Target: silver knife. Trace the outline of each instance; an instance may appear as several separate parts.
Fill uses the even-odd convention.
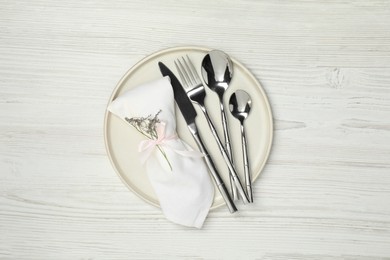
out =
[[[233,213],[237,211],[237,209],[227,190],[227,189],[221,177],[215,167],[214,163],[211,158],[199,135],[195,119],[197,115],[192,103],[188,97],[184,89],[181,84],[171,70],[161,62],[158,63],[161,72],[163,76],[169,76],[170,78],[175,100],[187,124],[189,130],[203,155],[211,174],[230,212]]]

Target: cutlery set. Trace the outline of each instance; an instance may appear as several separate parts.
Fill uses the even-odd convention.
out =
[[[253,202],[253,196],[251,184],[251,175],[249,169],[247,146],[246,138],[244,128],[244,121],[247,117],[250,111],[251,105],[251,98],[244,90],[236,90],[231,96],[229,102],[229,109],[231,113],[240,123],[241,137],[245,179],[245,189],[244,189],[233,163],[232,152],[230,142],[230,136],[223,101],[224,94],[228,87],[233,75],[233,66],[231,60],[224,52],[217,50],[212,50],[204,58],[201,65],[201,74],[206,85],[218,95],[220,108],[224,138],[224,145],[219,137],[212,121],[209,116],[205,105],[206,91],[201,79],[191,60],[188,56],[178,58],[174,63],[182,84],[180,82],[175,75],[166,65],[161,62],[158,63],[162,75],[170,78],[175,100],[199,149],[203,155],[212,177],[228,208],[231,213],[238,211],[233,201],[241,198],[244,204]],[[195,119],[197,115],[193,103],[198,105],[203,113],[224,160],[229,170],[230,184],[230,194],[217,170],[213,161],[199,134]]]

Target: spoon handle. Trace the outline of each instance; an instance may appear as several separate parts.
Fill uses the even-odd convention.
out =
[[[229,158],[233,165],[234,165],[231,146],[230,137],[228,129],[226,115],[224,109],[222,95],[220,98],[220,106],[222,123],[224,136],[225,144],[226,151]],[[232,174],[230,174],[231,193],[233,198],[233,200],[238,200],[238,196],[237,189],[234,183],[234,179]]]
[[[200,137],[195,123],[188,125],[188,128],[193,136],[194,139],[199,149],[204,156],[204,158],[209,169],[212,177],[222,196],[231,214],[237,211],[237,209],[232,199],[229,194],[225,185],[215,166],[213,161],[210,156]]]
[[[252,203],[253,203],[253,196],[252,187],[251,182],[252,184],[251,175],[249,169],[249,163],[247,151],[247,146],[246,137],[245,133],[244,126],[243,122],[240,123],[241,134],[242,144],[243,158],[244,166],[245,182],[248,198],[249,202]]]
[[[233,182],[239,193],[241,197],[244,204],[249,203],[248,197],[247,196],[243,188],[239,178],[233,165],[231,162],[229,157],[222,143],[219,138],[213,123],[212,122],[209,116],[207,111],[204,106],[205,105],[200,105],[200,107],[204,115],[214,137],[218,145],[220,151],[229,170],[230,177],[231,175],[233,179]]]

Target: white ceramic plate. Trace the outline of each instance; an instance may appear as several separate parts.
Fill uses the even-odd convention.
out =
[[[238,61],[232,58],[234,71],[232,80],[224,98],[224,104],[231,135],[232,148],[234,157],[234,163],[243,183],[243,166],[239,122],[230,113],[227,104],[232,93],[237,89],[244,89],[252,97],[252,109],[245,123],[248,146],[248,153],[253,183],[258,178],[266,162],[271,148],[273,129],[271,110],[266,96],[260,84],[250,72]],[[152,205],[159,206],[159,203],[143,167],[138,160],[137,149],[141,137],[134,129],[120,119],[106,111],[104,126],[104,133],[107,152],[113,166],[124,183],[140,197]],[[157,63],[162,60],[175,74],[174,60],[184,55],[188,55],[194,63],[200,74],[200,65],[204,55],[211,49],[189,46],[166,49],[150,55],[139,62],[126,73],[115,88],[110,98],[109,103],[122,93],[142,83],[154,80],[162,77]],[[227,187],[230,185],[227,168],[200,109],[195,105],[198,115],[196,119],[201,136],[209,151]],[[223,141],[223,136],[217,95],[207,88],[206,107]],[[176,106],[177,128],[179,136],[197,150],[196,144],[189,132],[179,109]],[[212,209],[226,204],[216,188]],[[257,200],[256,193],[253,200]],[[253,184],[256,191],[256,184]]]

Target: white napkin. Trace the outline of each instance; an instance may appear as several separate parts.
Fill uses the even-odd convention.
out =
[[[173,92],[169,77],[164,77],[155,81],[143,84],[124,93],[118,97],[109,105],[108,110],[126,121],[129,127],[133,127],[125,119],[128,118],[154,116],[161,110],[158,117],[162,124],[165,124],[165,137],[172,137],[167,139],[165,144],[161,146],[171,164],[172,170],[160,150],[155,147],[148,158],[147,152],[143,152],[142,156],[147,158],[144,164],[150,181],[160,203],[163,213],[167,219],[175,223],[192,227],[201,228],[208,213],[214,197],[214,187],[208,174],[207,168],[202,157],[198,156],[192,157],[187,156],[186,153],[191,153],[192,148],[187,145],[184,141],[176,137],[176,122]]]

